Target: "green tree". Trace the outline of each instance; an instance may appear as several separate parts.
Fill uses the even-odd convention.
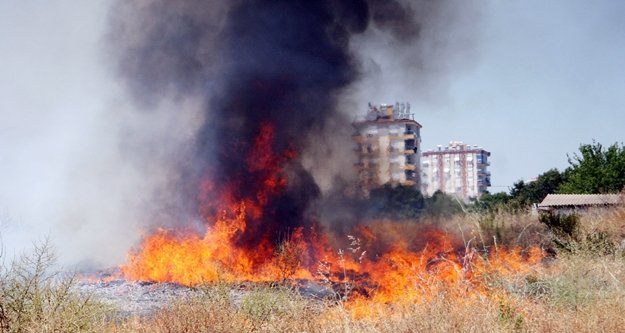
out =
[[[425,199],[424,214],[429,216],[442,217],[448,217],[462,212],[463,210],[461,205],[458,199],[446,194],[438,189],[431,197]]]
[[[556,169],[550,169],[537,177],[537,179],[528,183],[523,182],[522,180],[514,183],[513,187],[510,192],[511,197],[510,204],[516,208],[521,208],[529,206],[534,203],[540,203],[549,193],[556,193],[558,189],[562,184],[564,180],[563,174]]]
[[[579,148],[579,154],[576,153],[568,158],[570,166],[565,172],[565,180],[559,189],[559,193],[584,193],[588,194],[599,193],[615,193],[621,191],[625,185],[625,147],[616,143],[610,146],[606,149],[599,143],[593,141],[593,144],[582,144]]]
[[[508,194],[504,192],[500,192],[492,194],[488,192],[484,192],[478,199],[473,200],[473,210],[480,212],[496,211],[500,209],[506,209],[512,197]]]
[[[531,182],[525,182],[521,180],[515,182],[509,194],[502,192],[494,194],[486,193],[482,195],[479,199],[474,202],[473,209],[479,211],[494,211],[500,209],[512,211],[523,210],[535,203],[540,203],[549,193],[556,193],[564,180],[563,174],[556,169],[550,169],[537,177],[537,179]]]

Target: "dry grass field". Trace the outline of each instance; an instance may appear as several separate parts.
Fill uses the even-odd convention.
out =
[[[411,296],[395,302],[374,302],[355,294],[343,294],[339,297],[318,299],[303,296],[287,282],[278,284],[259,284],[238,298],[231,297],[232,284],[216,283],[201,287],[202,292],[174,301],[150,316],[118,317],[114,309],[87,295],[77,293],[72,290],[73,279],[51,271],[53,259],[47,246],[38,247],[33,253],[3,268],[0,289],[0,329],[4,332],[510,332],[620,332],[625,326],[625,257],[621,242],[625,236],[625,208],[582,214],[573,226],[562,231],[562,218],[553,217],[550,229],[532,214],[515,214],[463,215],[443,221],[431,221],[447,232],[456,233],[465,239],[468,247],[486,248],[495,253],[480,263],[485,266],[468,281],[458,280],[453,283],[429,281],[427,290],[412,290],[405,285],[398,291]],[[546,255],[540,262],[526,267],[510,267],[504,272],[495,266],[498,246],[541,247]],[[414,288],[423,286],[416,281],[425,277],[416,273]]]

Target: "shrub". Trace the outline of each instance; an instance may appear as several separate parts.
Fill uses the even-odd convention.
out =
[[[546,225],[551,232],[553,242],[558,249],[567,252],[579,253],[578,252],[596,255],[617,254],[620,250],[620,242],[622,238],[622,230],[625,225],[625,220],[619,218],[620,214],[623,208],[619,208],[604,210],[592,210],[580,213],[562,214],[549,212],[541,214],[540,221]]]
[[[541,214],[539,220],[548,226],[550,230],[554,233],[556,237],[562,238],[566,238],[575,239],[578,237],[579,225],[579,217],[576,213],[568,214],[564,214],[549,212]]]
[[[75,291],[75,276],[65,276],[60,272],[52,269],[55,262],[55,257],[47,242],[40,245],[36,245],[32,254],[28,255],[23,255],[6,267],[1,267],[0,282],[0,330],[8,332],[91,332],[104,331],[107,308],[101,304],[93,300],[87,295],[83,295]]]

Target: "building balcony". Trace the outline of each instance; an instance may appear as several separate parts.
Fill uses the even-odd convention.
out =
[[[408,140],[413,140],[417,139],[416,134],[400,134],[398,135],[393,135],[389,136],[391,140],[399,140],[403,141]]]
[[[416,165],[412,164],[406,164],[401,167],[404,170],[412,170],[412,171],[416,170]]]

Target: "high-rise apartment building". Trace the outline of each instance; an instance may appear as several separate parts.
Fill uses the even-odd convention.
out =
[[[425,195],[431,195],[438,190],[458,197],[466,202],[472,197],[478,197],[485,192],[490,183],[490,173],[487,169],[490,164],[488,160],[490,153],[480,147],[467,145],[458,141],[452,141],[447,147],[438,146],[437,149],[423,152],[422,157],[422,192]]]
[[[379,187],[385,184],[414,186],[420,189],[420,131],[421,125],[414,120],[414,114],[410,113],[410,104],[398,103],[394,105],[369,105],[369,109],[364,120],[352,123],[357,132],[353,136],[359,161],[355,165],[359,178],[359,188],[362,194],[366,195],[373,188]]]

